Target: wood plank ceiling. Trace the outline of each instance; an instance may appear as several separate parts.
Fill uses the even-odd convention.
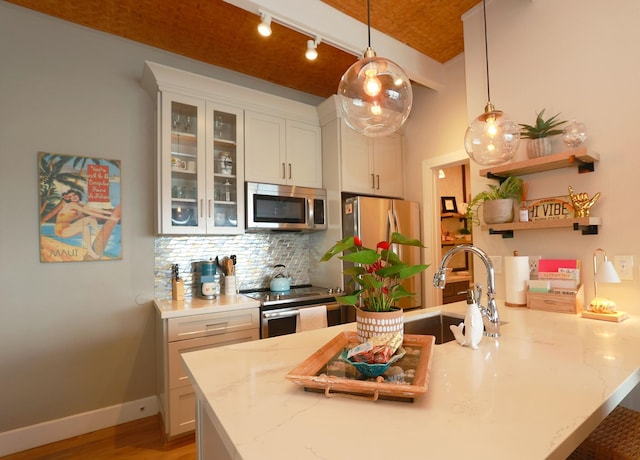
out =
[[[342,73],[357,59],[353,56],[323,43],[318,46],[319,57],[312,62],[305,59],[302,47],[308,37],[272,22],[273,35],[268,38],[260,37],[255,31],[260,17],[220,0],[183,0],[176,2],[156,0],[6,0],[5,1],[65,20],[211,64],[246,74],[297,90],[325,98],[335,93]],[[463,52],[463,35],[461,15],[480,1],[478,0],[371,0],[371,26],[391,36],[439,62],[443,63]],[[366,0],[322,0],[327,4],[366,24]],[[37,37],[46,43],[47,36]],[[366,46],[366,37],[363,37],[363,51]]]

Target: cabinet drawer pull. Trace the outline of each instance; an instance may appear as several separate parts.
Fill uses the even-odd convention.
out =
[[[224,333],[228,327],[228,320],[223,322],[211,324],[206,324],[205,326],[206,332],[207,334],[214,333]]]

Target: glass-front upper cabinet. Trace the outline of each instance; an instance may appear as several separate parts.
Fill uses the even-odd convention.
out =
[[[211,160],[207,164],[207,180],[208,194],[212,199],[209,206],[208,223],[209,233],[228,234],[244,233],[244,147],[243,110],[208,102],[207,103],[207,158]]]
[[[162,95],[161,136],[162,151],[159,172],[161,179],[159,186],[160,201],[158,221],[160,234],[238,234],[244,232],[244,178],[243,113],[241,109],[223,106],[206,101],[165,91]]]
[[[204,128],[205,102],[197,99],[164,92],[162,96],[162,113],[160,122],[161,128],[160,133],[162,149],[159,172],[161,179],[158,185],[160,197],[158,221],[160,234],[189,234],[206,233],[206,221],[204,215],[205,179],[204,175],[205,153],[205,139]]]

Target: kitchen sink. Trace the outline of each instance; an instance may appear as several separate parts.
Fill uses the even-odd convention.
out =
[[[455,340],[454,336],[449,327],[451,325],[457,325],[464,321],[463,317],[454,316],[441,313],[432,315],[404,322],[404,334],[434,335],[436,339],[436,345],[446,343]]]

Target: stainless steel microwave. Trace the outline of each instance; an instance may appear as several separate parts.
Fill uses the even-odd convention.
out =
[[[246,182],[246,231],[253,232],[270,230],[291,231],[312,231],[327,230],[327,199],[326,190],[313,188],[251,182]]]

